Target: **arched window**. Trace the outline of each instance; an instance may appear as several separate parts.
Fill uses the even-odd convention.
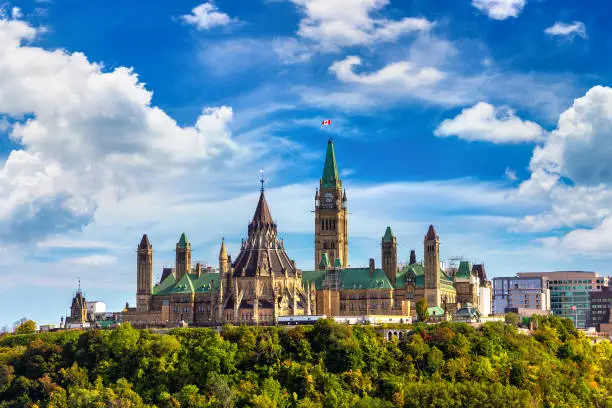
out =
[[[327,249],[327,242],[323,242],[323,249]]]

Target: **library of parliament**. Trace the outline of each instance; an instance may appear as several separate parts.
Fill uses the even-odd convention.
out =
[[[247,238],[242,240],[239,254],[233,259],[228,255],[225,242],[221,241],[218,269],[192,263],[191,245],[184,232],[176,245],[176,260],[174,268],[165,268],[158,284],[153,281],[153,247],[145,233],[137,249],[137,280],[136,307],[126,306],[122,318],[136,326],[172,326],[182,324],[201,326],[225,324],[275,324],[279,317],[311,315],[342,316],[415,316],[415,302],[424,297],[434,314],[451,316],[463,305],[471,305],[475,308],[490,302],[490,283],[486,277],[484,266],[461,261],[458,268],[443,269],[440,257],[440,240],[432,224],[424,235],[424,261],[417,262],[414,249],[410,254],[410,261],[401,268],[398,263],[397,240],[389,226],[381,238],[381,266],[377,267],[373,258],[365,267],[349,267],[347,195],[339,176],[333,142],[329,139],[322,176],[315,193],[314,246],[314,271],[300,270],[286,251],[283,240],[278,238],[276,225],[265,197],[263,185],[253,217],[248,226]]]

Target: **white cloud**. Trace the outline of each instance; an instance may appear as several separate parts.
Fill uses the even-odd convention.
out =
[[[294,38],[275,38],[272,43],[273,48],[281,61],[286,64],[291,64],[307,62],[311,59],[314,52],[310,47]]]
[[[355,67],[361,65],[362,62],[359,56],[349,56],[343,60],[334,62],[329,69],[340,81],[350,83],[355,83],[363,85],[382,86],[400,86],[405,89],[410,89],[434,84],[445,78],[443,73],[434,68],[420,68],[408,61],[402,61],[390,64],[377,71],[367,74],[358,74],[353,71]]]
[[[504,20],[511,17],[517,17],[521,13],[527,2],[527,0],[472,0],[472,5],[480,11],[486,13],[491,18],[497,20]]]
[[[22,17],[23,15],[22,10],[18,7],[12,7],[11,12],[11,18],[14,19],[18,19]]]
[[[361,45],[369,45],[379,42],[396,40],[402,35],[412,32],[427,31],[432,27],[432,23],[425,18],[413,18],[407,17],[400,20],[391,20],[383,18],[375,18],[370,15],[377,12],[389,4],[389,0],[353,0],[349,2],[343,1],[315,0],[290,0],[299,7],[304,16],[299,25],[298,36],[316,42],[325,50],[333,51],[343,47]]]
[[[570,37],[578,36],[586,39],[587,37],[586,27],[584,23],[579,21],[575,21],[574,23],[568,24],[560,22],[557,22],[552,26],[545,29],[545,33],[551,36],[555,36]]]
[[[507,179],[511,181],[516,181],[518,178],[516,173],[517,172],[508,167],[506,167],[505,172],[504,174]]]
[[[548,231],[561,228],[578,228],[562,236],[543,241],[549,246],[555,245],[568,251],[595,254],[604,250],[612,250],[612,243],[608,237],[612,234],[611,210],[612,206],[612,166],[608,158],[612,153],[612,140],[610,136],[612,128],[612,88],[597,86],[589,90],[584,97],[576,99],[571,107],[560,116],[557,128],[551,133],[543,146],[535,148],[530,164],[531,177],[520,185],[518,194],[543,200],[548,204],[549,210],[527,216],[517,226],[517,230],[538,231]]]
[[[507,107],[496,107],[484,102],[480,102],[469,108],[463,109],[461,113],[454,118],[444,120],[433,133],[437,136],[442,137],[457,136],[458,138],[473,141],[487,141],[495,143],[517,143],[539,141],[543,140],[544,130],[534,122],[523,120],[516,115],[514,110]]]
[[[204,172],[211,163],[215,169],[234,155],[242,154],[227,127],[233,117],[232,108],[225,106],[203,109],[193,126],[181,127],[161,109],[151,105],[151,94],[138,79],[131,69],[121,67],[105,72],[101,65],[89,62],[82,53],[70,54],[60,50],[52,51],[21,44],[37,35],[36,29],[19,20],[0,20],[0,113],[19,121],[13,125],[10,138],[22,147],[12,151],[0,169],[0,236],[20,236],[24,238],[43,235],[58,230],[76,228],[89,222],[102,200],[119,199],[129,193],[149,188],[153,182],[162,183],[195,167]],[[25,115],[31,116],[26,120],[20,119]]]
[[[199,30],[208,30],[214,27],[221,26],[225,26],[237,20],[231,18],[226,14],[222,12],[210,1],[199,5],[192,9],[192,13],[190,14],[181,16],[182,20],[189,24],[194,25]]]
[[[114,264],[117,260],[116,257],[109,255],[88,255],[90,256],[77,257],[73,258],[69,258],[64,261],[67,263],[76,264],[97,267],[102,266],[106,266]]]

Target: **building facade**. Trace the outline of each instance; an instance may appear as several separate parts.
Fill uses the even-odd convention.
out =
[[[374,315],[408,317],[414,315],[414,303],[424,297],[430,306],[443,310],[445,315],[452,315],[462,302],[484,307],[491,300],[482,298],[482,288],[490,287],[482,265],[465,264],[458,279],[449,277],[443,269],[440,260],[440,240],[432,224],[424,236],[424,262],[417,263],[415,253],[411,252],[409,265],[398,268],[397,240],[389,226],[381,239],[381,269],[376,266],[373,258],[366,267],[351,267],[349,263],[347,195],[339,175],[332,139],[328,142],[322,176],[315,192],[314,259],[315,270],[301,271],[285,251],[284,243],[277,235],[277,228],[266,201],[263,185],[254,215],[248,226],[248,237],[242,242],[239,254],[232,262],[223,239],[221,243],[218,271],[203,268],[200,264],[191,265],[191,245],[183,232],[175,248],[176,256],[174,268],[165,268],[159,283],[153,285],[153,247],[145,233],[137,249],[137,282],[136,307],[125,307],[123,319],[137,326],[171,326],[185,323],[195,325],[215,325],[227,322],[237,324],[273,324],[282,316],[316,315],[339,316],[363,316]]]
[[[493,279],[493,290],[494,294],[493,303],[493,313],[500,315],[506,313],[510,309],[514,310],[517,309],[531,311],[535,314],[540,313],[537,311],[550,311],[551,309],[549,282],[547,277],[543,276],[527,277],[497,277]]]
[[[543,277],[547,278],[550,291],[550,303],[553,314],[571,319],[577,328],[586,328],[590,313],[590,293],[602,291],[603,287],[608,286],[608,278],[599,276],[596,272],[574,271],[558,271],[556,272],[522,272],[517,274],[518,277],[528,277],[532,278]]]
[[[612,323],[612,287],[608,286],[604,286],[601,291],[593,291],[589,293],[590,299],[590,311],[587,326],[590,327],[594,327],[599,331],[601,331],[601,325]]]

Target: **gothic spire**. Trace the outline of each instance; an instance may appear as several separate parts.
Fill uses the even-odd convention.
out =
[[[147,234],[144,234],[138,247],[140,249],[147,249],[151,248],[151,244],[148,238]]]
[[[387,226],[385,233],[383,237],[383,242],[393,242],[394,237],[390,226]]]
[[[324,188],[334,187],[336,188],[341,186],[335,155],[333,141],[330,137],[328,142],[326,155],[322,178],[321,181],[321,187]]]
[[[226,247],[224,242],[224,238],[222,238],[222,243],[219,255],[219,259],[225,261],[227,258],[227,252]]]
[[[433,225],[430,225],[427,233],[425,237],[426,240],[436,240],[438,237],[436,233]]]

